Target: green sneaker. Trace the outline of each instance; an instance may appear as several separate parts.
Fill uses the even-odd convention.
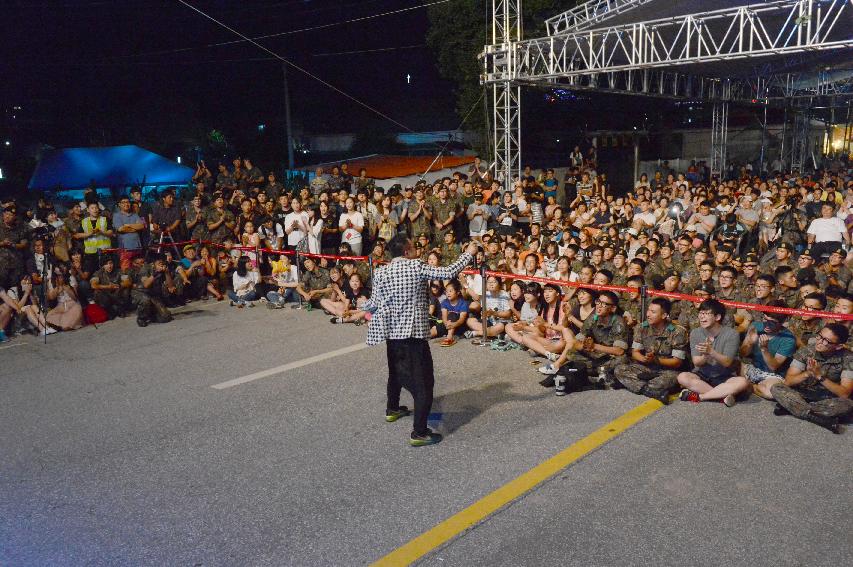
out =
[[[386,422],[390,423],[394,422],[403,417],[411,415],[413,413],[405,406],[401,406],[396,410],[386,410],[386,414],[385,418]]]
[[[413,433],[410,438],[409,444],[414,447],[419,447],[437,444],[443,439],[442,435],[429,430],[423,435],[417,435]]]

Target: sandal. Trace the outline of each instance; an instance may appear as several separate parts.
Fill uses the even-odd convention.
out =
[[[446,338],[441,341],[440,346],[445,347],[450,347],[455,345],[456,344],[456,340],[454,339]]]

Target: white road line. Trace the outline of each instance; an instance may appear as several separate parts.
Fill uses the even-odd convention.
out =
[[[213,385],[211,387],[218,390],[222,390],[240,385],[278,374],[290,370],[306,366],[314,363],[344,355],[364,349],[368,347],[364,342],[346,347],[290,363],[268,369]]]
[[[7,349],[26,345],[27,343],[14,343],[8,345],[0,346],[0,350],[3,350]]]

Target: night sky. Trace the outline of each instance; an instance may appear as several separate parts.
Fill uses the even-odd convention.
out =
[[[239,38],[177,2],[165,0],[28,0],[4,2],[5,37],[2,45],[0,95],[3,105],[26,105],[38,114],[51,116],[50,131],[39,133],[48,144],[63,145],[102,141],[115,143],[135,134],[156,135],[159,129],[150,125],[161,117],[163,135],[175,134],[167,129],[189,128],[199,122],[237,137],[260,124],[283,120],[282,64],[250,43],[211,47],[207,45]],[[431,51],[424,46],[428,20],[426,8],[400,14],[260,40],[272,50],[416,130],[454,128],[458,123],[450,84],[440,78]],[[211,1],[193,0],[192,4],[249,36],[287,32],[339,22],[422,4],[422,0],[221,0]],[[401,130],[295,70],[289,72],[294,123],[308,131],[348,132],[377,128]],[[338,53],[388,48],[394,50],[365,53]]]

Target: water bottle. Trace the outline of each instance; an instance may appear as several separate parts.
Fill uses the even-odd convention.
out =
[[[566,394],[565,382],[566,380],[565,376],[557,375],[554,377],[555,387],[555,394],[558,396],[565,396]]]

